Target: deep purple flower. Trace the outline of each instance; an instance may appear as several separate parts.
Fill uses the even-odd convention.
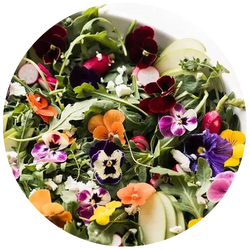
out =
[[[197,169],[197,158],[202,157],[210,164],[212,171],[212,175],[213,177],[224,171],[224,162],[232,156],[233,152],[232,144],[230,143],[219,135],[210,133],[206,128],[202,133],[190,135],[184,142],[184,153],[188,156],[191,161],[191,165],[190,166],[191,170],[195,172]]]
[[[133,63],[137,64],[137,67],[141,68],[145,68],[149,66],[156,60],[157,56],[158,46],[155,40],[153,39],[154,35],[154,31],[151,27],[147,26],[141,26],[135,30],[131,33],[127,35],[125,43],[130,59]]]
[[[236,175],[237,174],[231,171],[227,171],[219,174],[215,177],[213,182],[210,186],[207,192],[207,196],[210,201],[216,203],[220,201],[228,190]]]
[[[184,134],[186,130],[191,131],[193,131],[197,126],[197,115],[195,110],[191,109],[190,109],[186,111],[183,105],[177,103],[173,109],[169,111],[169,115],[163,116],[159,121],[159,128],[162,135],[167,137],[180,136]]]
[[[91,158],[91,164],[95,172],[95,176],[97,180],[100,184],[117,184],[121,179],[122,173],[121,169],[124,159],[124,154],[123,152],[119,150],[118,146],[116,144],[109,140],[105,140],[98,142],[94,147],[90,148],[89,154]]]
[[[37,162],[51,162],[55,163],[64,162],[67,160],[67,153],[61,150],[53,151],[44,143],[36,143],[34,146],[34,147],[31,152],[32,156],[34,157],[34,161]]]
[[[71,86],[74,88],[78,86],[80,86],[84,83],[88,83],[92,85],[95,89],[98,89],[98,83],[100,83],[100,76],[92,69],[87,69],[87,68],[82,66],[82,67],[77,65],[71,70],[70,77],[69,76]]]
[[[33,47],[38,57],[39,57],[43,60],[44,64],[52,64],[54,60],[57,60],[62,52],[66,51],[66,45],[64,40],[67,36],[67,30],[63,27],[60,25],[56,24],[47,31],[34,43]]]

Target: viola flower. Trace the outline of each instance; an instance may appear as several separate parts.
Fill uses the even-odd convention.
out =
[[[91,221],[96,220],[96,222],[100,225],[107,225],[110,221],[110,216],[115,212],[116,208],[118,208],[122,206],[121,202],[116,201],[112,201],[104,206],[99,206],[96,210],[95,208],[94,214],[90,219]]]
[[[38,94],[28,93],[30,94],[26,96],[29,103],[32,108],[36,114],[40,116],[45,123],[49,123],[50,119],[57,116],[57,112],[56,108],[50,105],[48,105],[48,101],[45,98]]]
[[[125,129],[124,131],[123,123],[125,119],[125,116],[120,112],[116,110],[110,110],[103,115],[96,115],[91,118],[88,123],[88,129],[90,133],[93,133],[93,138],[104,140],[108,139],[112,141],[114,140],[114,136],[117,135],[119,138],[122,144],[125,144],[124,133]]]
[[[72,216],[70,212],[66,211],[64,211],[64,207],[61,204],[52,202],[51,200],[51,196],[49,190],[43,189],[33,192],[29,198],[29,201],[33,204],[35,208],[49,220],[57,226],[63,229],[65,224],[68,222],[71,223],[72,221]]]
[[[184,154],[180,151],[175,149],[172,149],[170,152],[175,160],[177,161],[177,163],[174,167],[174,170],[181,173],[191,172],[190,167],[190,159]]]
[[[84,223],[85,221],[85,225],[88,225],[90,217],[94,214],[94,211],[97,207],[106,205],[107,203],[111,201],[111,197],[108,191],[102,188],[98,187],[98,189],[90,190],[86,190],[86,189],[77,194],[77,199],[79,203],[80,201],[80,206],[77,210],[77,214],[78,213],[81,218],[82,216]]]
[[[20,177],[20,173],[17,163],[17,153],[14,151],[10,151],[6,152],[8,160],[9,163],[12,169],[12,172],[16,180],[17,179]]]
[[[141,68],[145,68],[151,65],[156,59],[157,58],[158,46],[156,42],[153,38],[154,38],[154,31],[151,27],[147,26],[141,26],[135,30],[131,33],[127,35],[125,42],[126,48],[127,48],[130,59],[133,63],[137,64],[137,67]]]
[[[156,192],[155,188],[151,185],[146,183],[130,183],[125,187],[121,189],[117,192],[117,195],[121,201],[124,205],[127,205],[131,204],[137,206],[142,206],[150,196]]]
[[[220,135],[223,139],[224,138],[233,145],[233,153],[232,157],[227,160],[224,164],[225,167],[234,167],[239,165],[240,163],[240,159],[242,158],[244,151],[245,146],[244,144],[246,139],[244,133],[243,133],[239,131],[233,131],[229,129],[223,131],[222,132]]]
[[[202,133],[189,135],[189,136],[184,142],[184,153],[191,161],[190,165],[190,169],[195,172],[197,169],[197,159],[200,157],[204,158],[208,162],[211,167],[212,171],[212,175],[213,177],[220,173],[224,171],[224,162],[232,156],[233,152],[232,144],[230,143],[219,135],[214,133],[210,133],[206,128]]]
[[[54,90],[55,88],[56,83],[57,85],[57,79],[52,76],[52,75],[47,68],[42,65],[42,64],[39,63],[37,64],[40,69],[44,74],[49,88],[50,90]],[[45,85],[45,83],[42,77],[39,77],[38,80],[38,82],[42,88],[46,90],[47,89]]]
[[[197,126],[197,115],[195,110],[194,109],[190,109],[186,111],[183,105],[182,105],[178,103],[174,106],[174,108],[169,111],[169,115],[163,116],[159,121],[159,128],[162,135],[166,137],[181,136],[185,133],[186,130],[191,131],[193,131]]]
[[[204,218],[202,217],[201,217],[197,219],[193,219],[189,221],[188,225],[188,229],[195,225],[196,224]]]
[[[174,91],[175,80],[171,77],[166,75],[161,77],[155,82],[152,82],[148,84],[144,87],[145,92],[149,95],[151,96],[151,97],[144,99],[139,103],[139,107],[143,110],[149,114],[165,114],[174,107],[176,103],[175,99],[170,93]]]
[[[65,28],[60,25],[56,24],[43,34],[33,45],[33,47],[38,57],[40,57],[46,65],[51,64],[56,60],[58,59],[61,53],[61,52],[65,52],[67,47],[64,40],[67,36],[67,31]]]
[[[94,170],[97,181],[101,184],[116,184],[120,182],[122,174],[122,172],[121,168],[123,164],[124,160],[124,152],[120,151],[117,145],[111,141],[107,140],[103,140],[95,144],[95,146],[90,148],[89,154],[91,159],[91,164]]]
[[[210,186],[207,192],[207,196],[210,201],[216,203],[220,201],[228,190],[236,175],[237,174],[231,171],[227,171],[219,174],[215,177],[213,182]]]
[[[99,89],[98,84],[99,82],[100,84],[100,76],[96,73],[94,69],[87,69],[86,67],[82,67],[77,65],[71,70],[69,78],[71,86],[74,88],[78,86],[80,86],[84,83],[88,83],[92,85],[95,89]]]

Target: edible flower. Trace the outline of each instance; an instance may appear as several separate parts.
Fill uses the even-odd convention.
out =
[[[204,158],[208,162],[211,167],[212,171],[212,176],[214,177],[218,174],[224,171],[224,162],[232,156],[233,152],[232,144],[230,143],[219,135],[214,133],[210,133],[206,128],[202,133],[189,135],[187,139],[184,142],[184,153],[190,160],[190,169],[196,173],[197,167],[197,159],[200,157]]]
[[[96,73],[94,69],[87,69],[86,67],[82,67],[78,65],[77,65],[71,70],[69,78],[71,86],[74,88],[78,86],[80,86],[84,83],[88,83],[92,85],[95,89],[99,89],[98,84],[99,82],[100,84],[100,76]]]
[[[154,38],[154,31],[151,27],[147,26],[142,26],[134,30],[134,32],[130,33],[126,36],[125,44],[131,61],[136,64],[137,64],[137,67],[141,68],[145,68],[149,66],[156,60],[157,56],[158,46],[156,42],[153,38]]]
[[[145,92],[151,97],[144,99],[139,103],[139,107],[143,110],[149,114],[164,114],[170,110],[174,107],[176,103],[175,99],[170,93],[174,91],[175,80],[171,77],[166,75],[161,77],[155,82],[152,82],[148,84],[144,87]]]
[[[49,190],[43,189],[35,191],[29,198],[29,201],[34,205],[37,210],[49,220],[57,226],[63,229],[65,224],[68,222],[71,223],[72,221],[72,216],[70,212],[66,211],[64,211],[64,207],[61,204],[54,202],[52,204],[51,197]]]
[[[156,192],[155,188],[151,185],[146,183],[130,183],[125,187],[120,189],[117,193],[117,195],[121,201],[124,205],[128,205],[131,204],[137,206],[141,206],[145,203],[148,198]]]
[[[67,36],[67,31],[63,26],[56,24],[43,34],[33,45],[33,47],[38,57],[40,57],[46,65],[51,64],[56,60],[58,59],[61,53],[62,52],[66,51],[66,45],[64,40]]]
[[[196,224],[204,218],[202,217],[201,217],[197,219],[193,219],[189,221],[188,225],[188,229],[195,225]]]
[[[239,131],[233,131],[229,129],[222,131],[221,136],[223,138],[224,138],[233,145],[233,153],[232,157],[225,161],[224,166],[227,167],[234,167],[239,165],[240,163],[240,159],[242,158],[244,151],[245,146],[244,144],[246,139],[244,133],[243,133]]]
[[[237,174],[231,171],[227,171],[219,174],[215,177],[207,192],[207,196],[210,201],[216,203],[220,201],[228,190],[234,179],[236,175]]]
[[[8,151],[6,152],[9,164],[11,166],[13,175],[14,175],[15,179],[18,179],[20,176],[20,171],[17,164],[17,153],[14,151]]]
[[[110,221],[110,216],[115,212],[116,208],[118,208],[122,206],[122,203],[118,201],[113,201],[108,203],[104,206],[99,206],[96,210],[95,208],[94,214],[90,219],[90,221],[96,220],[96,222],[100,225],[107,225]]]
[[[125,117],[120,111],[114,110],[110,110],[103,115],[96,115],[91,118],[88,123],[88,129],[90,133],[93,133],[93,138],[104,140],[108,139],[113,141],[116,134],[119,138],[121,143],[125,144],[124,134],[125,128],[124,130],[123,124]]]
[[[107,203],[111,201],[111,197],[108,191],[103,188],[96,186],[99,188],[91,189],[87,189],[83,190],[78,194],[76,195],[77,197],[78,202],[80,202],[80,206],[77,210],[77,214],[78,213],[81,218],[82,216],[84,223],[85,221],[85,225],[88,225],[90,217],[94,214],[94,211],[97,207],[106,205]]]
[[[120,182],[122,174],[121,168],[123,164],[124,160],[124,152],[120,151],[117,145],[111,141],[107,140],[102,140],[95,144],[95,146],[90,148],[89,154],[91,159],[91,164],[94,170],[97,181],[101,184],[116,184]]]
[[[57,79],[52,76],[52,75],[46,67],[45,67],[40,63],[37,64],[41,71],[44,73],[46,81],[50,90],[54,90],[55,86],[57,82]],[[47,89],[45,85],[45,83],[42,77],[39,77],[38,80],[38,82],[42,88],[46,90]]]
[[[26,96],[27,98],[27,100],[32,108],[36,114],[40,116],[45,123],[49,123],[50,119],[57,116],[57,112],[56,108],[50,105],[48,105],[48,101],[45,98],[38,94],[28,93],[30,94]]]
[[[186,111],[183,105],[182,105],[178,103],[174,106],[174,108],[169,111],[169,115],[163,116],[159,121],[159,128],[162,135],[167,137],[180,136],[184,134],[186,130],[191,131],[193,131],[197,126],[197,115],[195,110],[194,109],[190,109]]]

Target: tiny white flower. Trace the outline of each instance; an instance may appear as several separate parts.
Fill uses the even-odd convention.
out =
[[[12,82],[14,83],[10,83],[9,92],[9,96],[13,95],[16,96],[24,96],[26,95],[26,91],[24,87],[20,84],[17,82]]]
[[[114,82],[110,80],[107,85],[106,88],[106,89],[110,91],[114,91],[115,89],[115,83]]]
[[[62,182],[62,178],[63,176],[61,173],[60,175],[56,175],[53,179],[53,180],[56,184],[60,184]]]
[[[96,52],[96,56],[99,62],[100,61],[102,60],[102,54],[97,51]]]
[[[51,179],[46,179],[48,180],[45,180],[44,184],[45,182],[45,186],[46,184],[48,188],[52,189],[52,191],[55,191],[57,188],[58,187],[56,183]]]
[[[87,173],[89,177],[93,180],[94,176],[94,172],[92,170],[88,170]]]
[[[37,171],[41,170],[43,168],[44,164],[45,163],[37,163],[35,168],[36,168]]]
[[[179,165],[184,171],[188,172],[192,171],[190,169],[190,161],[188,157],[184,155],[181,151],[173,149],[171,150],[171,154],[172,154],[174,159],[179,163]]]
[[[182,226],[178,225],[180,226],[175,226],[169,229],[170,232],[178,234],[182,232],[183,232],[183,230]]]
[[[123,65],[122,67],[118,67],[117,70],[117,71],[120,75],[124,75],[122,74],[127,70],[126,66]]]
[[[121,74],[119,74],[115,79],[115,84],[117,85],[121,85],[123,83],[123,79]]]
[[[131,88],[127,87],[127,86],[123,84],[121,85],[120,85],[115,88],[117,96],[119,97],[123,96],[127,96],[131,94]]]
[[[125,212],[129,215],[134,215],[140,211],[140,207],[138,206],[132,205],[130,206],[125,208]]]

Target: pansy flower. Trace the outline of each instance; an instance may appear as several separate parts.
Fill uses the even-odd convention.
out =
[[[104,140],[96,143],[94,147],[91,147],[89,153],[91,160],[91,164],[94,170],[97,181],[101,184],[116,184],[120,182],[122,176],[122,172],[121,168],[123,164],[124,160],[124,154],[123,152],[119,150],[118,146],[116,144],[109,140]]]
[[[233,153],[232,157],[227,160],[224,164],[225,167],[230,167],[228,166],[234,167],[239,165],[240,163],[240,159],[242,158],[244,151],[245,146],[244,144],[246,139],[244,133],[243,133],[239,131],[233,131],[229,129],[222,131],[221,136],[223,138],[224,138],[233,145]]]
[[[14,151],[9,151],[7,152],[6,152],[9,163],[12,169],[12,172],[16,180],[17,179],[20,177],[20,171],[17,164],[17,153]]]
[[[35,208],[49,220],[57,226],[63,229],[65,224],[68,222],[72,223],[72,216],[70,212],[66,211],[64,211],[64,207],[61,204],[54,202],[52,204],[51,197],[49,190],[43,189],[35,191],[29,198],[29,201],[33,204]]]
[[[212,171],[212,175],[213,177],[220,173],[224,171],[224,162],[232,156],[233,152],[232,144],[230,143],[219,135],[214,133],[210,133],[206,128],[202,133],[189,135],[187,139],[184,142],[184,153],[191,161],[190,165],[190,169],[195,172],[197,169],[197,159],[200,157],[204,158],[208,162],[211,167]]]
[[[83,66],[82,67],[77,65],[71,70],[69,78],[71,86],[74,88],[78,86],[80,86],[84,83],[88,83],[92,85],[95,89],[99,89],[98,84],[99,82],[100,84],[100,76],[96,73],[94,69],[90,68],[90,70]]]
[[[153,38],[154,38],[154,31],[151,27],[147,26],[141,26],[135,30],[131,33],[127,35],[125,42],[126,48],[127,48],[130,59],[133,63],[137,64],[137,67],[141,68],[145,68],[149,66],[156,60],[157,56],[158,46],[156,42]]]
[[[182,105],[178,103],[174,106],[174,108],[169,111],[169,115],[166,115],[162,117],[159,121],[159,128],[162,135],[167,137],[180,136],[184,134],[186,130],[191,131],[193,131],[197,126],[197,115],[195,110],[194,109],[190,109],[186,111],[183,105]]]
[[[145,92],[151,97],[144,99],[139,103],[139,107],[143,110],[149,114],[165,114],[174,107],[176,103],[175,99],[170,93],[174,91],[175,80],[171,77],[166,75],[161,77],[155,82],[152,82],[148,84],[144,87]]]
[[[38,57],[39,57],[43,60],[44,64],[52,64],[54,60],[57,60],[62,52],[66,51],[66,44],[64,40],[67,36],[67,30],[63,27],[60,25],[56,24],[47,31],[34,43],[33,47]]]
[[[57,112],[56,108],[50,105],[48,105],[48,101],[45,98],[38,94],[29,93],[29,95],[27,95],[27,99],[30,105],[36,114],[40,116],[45,123],[49,123],[50,119],[57,116]]]
[[[228,190],[234,179],[236,175],[237,174],[231,171],[227,171],[219,174],[215,177],[207,192],[207,196],[210,201],[216,203],[220,201]]]
[[[120,112],[116,110],[110,110],[103,115],[96,115],[91,118],[88,123],[88,129],[90,133],[93,133],[93,138],[104,140],[108,139],[113,141],[116,134],[119,138],[122,144],[125,144],[124,133],[125,129],[124,131],[123,123],[125,119],[125,116]]]

